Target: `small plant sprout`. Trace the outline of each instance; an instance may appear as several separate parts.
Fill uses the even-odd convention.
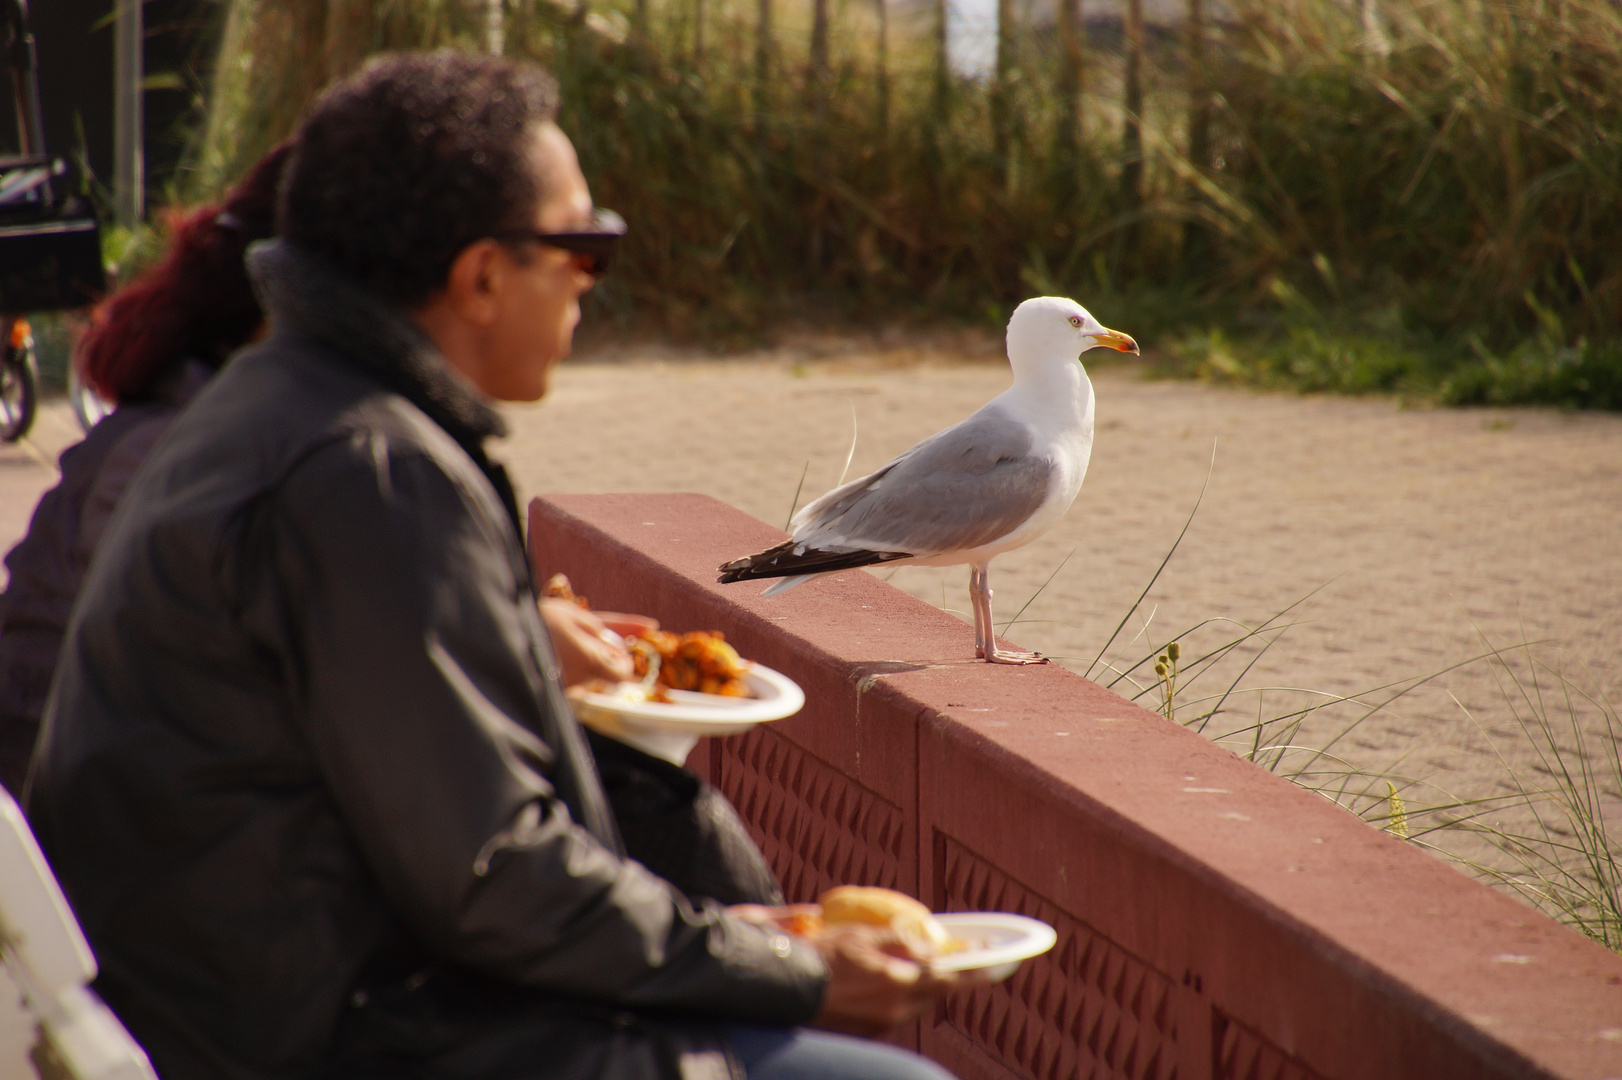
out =
[[[1160,682],[1164,715],[1169,720],[1175,720],[1175,699],[1177,686],[1178,663],[1181,656],[1181,648],[1179,642],[1173,641],[1166,647],[1166,651],[1159,656],[1153,669]]]
[[[1406,808],[1400,792],[1388,778],[1385,782],[1389,812],[1386,829],[1402,839],[1409,839],[1409,832]]]

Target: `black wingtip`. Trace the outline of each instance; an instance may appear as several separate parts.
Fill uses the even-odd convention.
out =
[[[911,553],[882,551],[839,552],[802,548],[789,541],[763,552],[731,561],[720,566],[718,582],[723,584],[746,580],[766,579],[858,568],[912,557]]]
[[[717,568],[720,573],[718,583],[726,584],[748,579],[784,576],[787,572],[772,573],[770,569],[778,557],[790,551],[793,545],[792,541],[788,541],[762,552],[732,560],[721,565]],[[764,567],[766,572],[760,572]]]

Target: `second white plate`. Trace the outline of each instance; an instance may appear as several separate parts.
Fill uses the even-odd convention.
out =
[[[1053,927],[1039,920],[1015,914],[998,912],[939,913],[934,917],[952,936],[968,944],[966,949],[936,957],[931,966],[938,972],[984,970],[994,982],[1001,981],[1014,973],[1022,961],[1049,951],[1057,942],[1057,933]]]

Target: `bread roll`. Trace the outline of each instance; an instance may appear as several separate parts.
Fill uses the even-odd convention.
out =
[[[889,928],[895,931],[916,955],[925,958],[949,950],[953,941],[926,906],[905,894],[881,887],[841,886],[825,892],[820,899],[823,921],[828,926],[855,923]]]

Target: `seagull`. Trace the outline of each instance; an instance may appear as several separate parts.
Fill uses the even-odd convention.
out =
[[[1038,297],[1021,302],[1008,323],[1006,341],[1014,384],[966,419],[931,436],[872,473],[827,492],[793,516],[791,539],[768,550],[721,565],[720,583],[780,577],[763,594],[771,597],[822,574],[888,562],[929,566],[969,565],[977,656],[991,663],[1016,664],[1047,663],[1040,654],[1000,647],[993,631],[988,565],[995,555],[1026,545],[1056,524],[1077,497],[1088,465],[1094,432],[1094,394],[1079,356],[1097,346],[1138,354],[1133,338],[1103,326],[1080,305],[1064,297]]]

